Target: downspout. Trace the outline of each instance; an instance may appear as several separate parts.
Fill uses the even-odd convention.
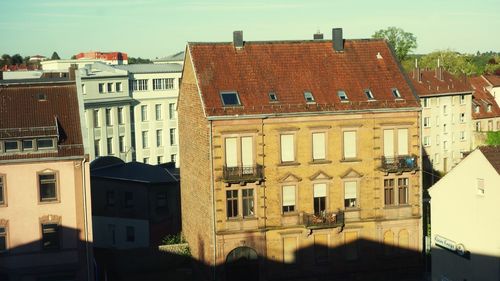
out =
[[[216,251],[217,247],[216,240],[216,217],[215,194],[215,190],[214,179],[213,172],[214,174],[213,167],[214,167],[213,162],[213,155],[212,148],[213,144],[212,140],[213,136],[212,129],[212,121],[210,120],[209,144],[210,172],[210,186],[212,194],[212,207],[213,217],[212,221],[213,235],[213,249],[214,247],[213,256],[213,263],[214,261],[212,272],[213,270],[213,280],[216,280]]]
[[[84,222],[85,244],[86,255],[87,269],[87,281],[91,281],[91,266],[89,250],[88,224],[87,211],[87,204],[86,183],[85,162],[86,162],[85,155],[82,160],[81,166],[82,172],[82,184],[83,202]]]

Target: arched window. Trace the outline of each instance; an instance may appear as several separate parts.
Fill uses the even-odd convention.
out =
[[[236,248],[230,252],[227,256],[226,261],[226,280],[243,280],[241,281],[259,280],[259,272],[258,257],[257,253],[254,249],[244,246]]]

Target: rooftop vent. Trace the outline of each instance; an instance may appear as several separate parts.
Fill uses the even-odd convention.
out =
[[[338,52],[340,52],[344,50],[344,46],[343,33],[342,28],[333,28],[332,31],[332,37],[333,49]]]
[[[242,49],[243,47],[243,31],[234,31],[233,34],[233,44],[236,49]]]
[[[322,40],[324,39],[323,32],[322,34],[319,30],[313,35],[313,39],[316,40]]]

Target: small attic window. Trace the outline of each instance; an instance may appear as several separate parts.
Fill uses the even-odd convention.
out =
[[[238,94],[237,92],[221,92],[220,94],[222,102],[224,106],[237,106],[241,105]]]
[[[275,92],[269,92],[269,100],[272,102],[278,101],[278,100],[277,96]]]
[[[369,100],[373,100],[374,98],[373,94],[370,89],[365,89],[364,92],[367,97]]]
[[[314,98],[311,92],[304,92],[304,97],[307,102],[315,102]]]
[[[343,90],[339,90],[337,93],[340,100],[343,101],[348,101],[348,98],[345,91]]]
[[[489,104],[487,106],[487,112],[491,112],[492,110],[492,106],[493,105]]]
[[[37,100],[40,101],[46,101],[47,99],[47,97],[45,93],[38,93],[36,96]]]
[[[475,107],[475,113],[479,113],[480,111],[480,107],[481,106],[477,105]]]
[[[395,98],[401,98],[401,96],[397,88],[392,88],[392,93]]]

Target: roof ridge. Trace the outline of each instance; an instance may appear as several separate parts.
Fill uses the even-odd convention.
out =
[[[291,43],[328,43],[333,41],[330,39],[303,39],[305,40],[298,39],[296,40],[293,39],[289,40],[264,40],[248,41],[244,41],[245,44],[270,44]],[[230,41],[208,42],[198,41],[190,41],[186,44],[191,45],[200,45],[204,44],[209,45],[226,45],[224,44],[232,45],[234,42]],[[345,42],[353,41],[358,42],[385,41],[385,39],[375,38],[356,38],[352,39],[344,39]]]

